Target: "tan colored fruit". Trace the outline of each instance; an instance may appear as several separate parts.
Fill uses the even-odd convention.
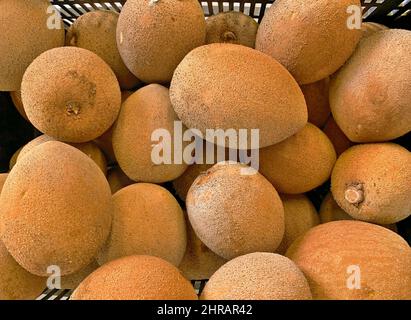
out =
[[[206,20],[206,44],[215,43],[230,43],[242,45],[252,48],[254,48],[258,26],[258,24],[252,17],[248,16],[241,12],[231,11],[229,12],[222,12],[210,17]]]
[[[405,240],[395,233],[383,227],[358,221],[337,221],[320,225],[312,229],[293,243],[286,255],[294,261],[308,279],[314,299],[363,300],[372,300],[411,299],[411,249]]]
[[[16,91],[20,89],[22,78],[26,69],[38,55],[50,49],[64,45],[64,30],[62,22],[54,20],[53,26],[58,28],[49,28],[48,24],[52,18],[49,9],[50,4],[48,0],[34,0],[30,1],[18,0],[2,0],[0,3],[0,18],[1,24],[4,28],[0,34],[0,68],[1,72],[0,79],[0,91]]]
[[[214,252],[225,259],[231,259],[244,254],[259,251],[273,252],[277,249],[284,235],[284,212],[281,200],[277,192],[267,180],[260,173],[246,174],[249,167],[240,164],[221,162],[214,166],[195,180],[188,193],[186,202],[189,219],[196,234],[203,243]]]
[[[28,120],[26,113],[24,109],[23,103],[21,97],[21,90],[16,90],[18,91],[14,91],[10,92],[10,95],[13,103],[19,113],[24,119]]]
[[[352,142],[379,142],[392,140],[405,134],[411,130],[411,72],[411,61],[409,57],[409,49],[411,45],[411,31],[396,29],[378,32],[362,40],[353,55],[332,80],[330,86],[330,104],[333,116],[338,125]]]
[[[342,154],[338,159],[333,170],[331,180],[331,190],[334,198],[338,205],[346,212],[356,219],[381,224],[389,224],[398,222],[408,217],[411,213],[411,153],[401,146],[391,143],[382,143],[378,144],[368,144],[353,146]]]
[[[71,143],[72,146],[80,150],[95,162],[105,175],[107,172],[107,163],[104,155],[102,152],[94,142],[83,143],[77,144]],[[40,145],[46,142],[51,141],[56,141],[55,139],[49,136],[45,135],[41,135],[31,141],[23,147],[19,153],[17,160],[18,161],[35,148]]]
[[[64,289],[76,289],[85,278],[86,278],[99,267],[98,263],[94,259],[89,265],[82,269],[81,270],[69,275],[61,277],[61,288]]]
[[[20,153],[20,152],[24,146],[22,147],[20,147],[13,155],[10,160],[9,165],[9,170],[13,170],[12,169],[16,163],[19,155]]]
[[[115,167],[111,169],[110,169],[107,176],[108,183],[109,183],[112,194],[116,193],[118,191],[123,188],[135,183],[136,182],[132,180],[127,177],[120,167]]]
[[[31,273],[41,276],[49,276],[46,269],[53,264],[60,267],[62,275],[71,274],[87,266],[102,247],[110,232],[112,206],[111,193],[104,175],[92,160],[75,148],[60,142],[50,141],[37,147],[24,157],[20,159],[8,176],[0,197],[0,211],[2,215],[2,240],[10,253],[18,263]]]
[[[181,164],[175,164],[174,157],[174,121],[179,121],[171,105],[168,89],[158,84],[153,84],[142,88],[135,92],[123,103],[120,114],[114,128],[112,140],[114,152],[117,160],[121,168],[131,180],[145,182],[160,183],[173,180],[180,176],[186,170],[187,166],[183,160]],[[152,133],[158,129],[167,130],[170,134],[171,141],[162,141],[157,144],[157,151],[163,146],[163,155],[165,160],[167,147],[170,147],[171,157],[170,164],[156,164],[153,159],[152,153],[158,154],[152,146],[156,144],[152,139]],[[179,151],[181,156],[182,150]]]
[[[322,131],[312,124],[308,123],[303,130],[282,142],[277,144],[260,150],[260,172],[271,182],[278,192],[290,194],[300,194],[311,190],[321,185],[330,177],[332,169],[336,160],[336,154],[331,142]]]
[[[187,217],[187,248],[183,259],[179,266],[179,268],[185,277],[190,280],[205,280],[210,278],[212,274],[224,264],[227,260],[217,255],[208,248],[205,245],[196,235]]]
[[[2,189],[5,182],[8,176],[8,174],[6,173],[0,173],[0,195],[2,190]]]
[[[157,185],[144,183],[137,183],[122,189],[113,196],[114,207],[111,234],[98,259],[100,265],[119,258],[132,255],[147,255],[156,256],[168,261],[177,267],[182,260],[185,252],[187,243],[186,230],[186,224],[183,212],[177,201],[169,191]]]
[[[326,123],[323,129],[323,131],[331,141],[338,156],[353,145],[353,144],[339,127],[335,121],[333,117],[330,117]]]
[[[179,177],[173,181],[173,186],[176,191],[177,195],[184,201],[186,200],[187,194],[191,186],[195,180],[198,176],[204,173],[211,168],[214,164],[194,164],[189,166],[187,170]]]
[[[112,69],[116,75],[120,85],[123,90],[131,89],[139,84],[139,80],[129,71],[122,60],[119,52],[117,48],[116,35],[116,31],[119,14],[113,11],[103,10],[96,10],[98,11],[89,12],[80,16],[69,28],[66,35],[66,45],[82,48],[92,51],[103,59]]]
[[[362,38],[364,38],[368,37],[372,35],[376,32],[389,29],[389,28],[384,25],[378,23],[370,22],[363,22],[362,25]]]
[[[206,285],[201,296],[201,300],[311,300],[312,296],[310,290],[307,280],[297,266],[289,259],[280,255],[272,253],[263,253],[257,252],[238,257],[228,262],[215,272]]]
[[[308,198],[304,195],[284,195],[280,195],[284,207],[285,231],[283,239],[279,247],[276,252],[280,254],[284,254],[290,245],[300,236],[312,228],[320,223],[320,220],[317,212],[314,206]]]
[[[74,292],[71,298],[73,300],[197,300],[197,296],[190,282],[183,277],[178,269],[171,264],[157,257],[145,256],[129,256],[108,263],[96,270],[90,276],[86,278]]]
[[[361,30],[348,28],[346,24],[350,22],[350,15],[346,12],[351,5],[360,8],[361,4],[359,0],[345,0],[333,1],[323,0],[311,1],[277,0],[266,12],[258,30],[256,44],[257,49],[272,56],[285,66],[300,84],[312,83],[323,79],[337,71],[352,54],[361,36]]]
[[[196,49],[189,53],[177,68],[170,87],[170,95],[173,106],[178,116],[188,128],[197,128],[206,138],[206,129],[247,129],[248,137],[248,147],[250,147],[251,129],[259,129],[260,147],[268,146],[279,142],[301,130],[307,121],[307,109],[303,94],[295,81],[283,66],[270,57],[255,50],[244,46],[231,44],[210,44]],[[208,141],[213,142],[209,136]]]
[[[141,80],[147,83],[170,83],[174,71],[185,55],[195,48],[204,44],[206,30],[204,15],[201,5],[195,0],[187,0],[183,1],[177,0],[158,1],[140,0],[129,0],[123,7],[119,19],[117,29],[117,45],[123,60],[130,71]]]
[[[0,300],[33,300],[39,296],[46,286],[47,278],[43,278],[29,273],[18,264],[8,252],[4,245],[0,240]]]
[[[90,141],[102,135],[113,123],[117,117],[121,102],[121,95],[118,82],[112,70],[100,57],[88,50],[72,47],[64,47],[50,50],[37,57],[24,74],[22,85],[22,99],[26,113],[31,123],[40,131],[59,140],[69,142],[78,143]]]
[[[331,114],[329,103],[329,78],[327,78],[316,82],[311,84],[303,85],[301,87],[303,93],[307,104],[308,110],[308,121],[313,124],[320,128],[322,128]]]

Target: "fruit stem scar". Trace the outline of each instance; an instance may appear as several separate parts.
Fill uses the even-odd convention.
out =
[[[353,186],[349,187],[345,190],[345,200],[354,205],[358,204],[364,201],[364,195],[363,191]]]
[[[160,1],[161,0],[150,0],[149,5],[152,6],[156,4],[156,3]]]
[[[72,101],[70,101],[66,103],[66,110],[69,115],[79,115],[81,110],[80,104],[78,102]]]
[[[224,32],[222,36],[222,40],[225,42],[229,42],[232,41],[237,40],[236,35],[231,31],[228,31]]]

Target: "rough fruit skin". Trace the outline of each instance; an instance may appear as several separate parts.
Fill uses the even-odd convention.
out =
[[[117,24],[117,45],[122,58],[129,70],[137,77],[146,83],[170,83],[174,70],[184,57],[188,53],[193,49],[204,44],[206,28],[204,15],[201,5],[195,0],[162,0],[158,1],[146,0],[129,0],[123,7]]]
[[[21,96],[21,90],[16,90],[18,91],[14,91],[10,92],[11,99],[17,110],[23,118],[27,120],[28,122],[28,119],[25,111],[24,108]]]
[[[99,267],[98,263],[94,259],[89,265],[82,269],[72,274],[65,276],[61,277],[61,288],[68,289],[72,289],[72,290],[78,287],[80,283],[94,271]]]
[[[30,1],[20,0],[2,0],[0,4],[0,24],[5,28],[0,34],[0,68],[1,72],[0,81],[0,91],[18,91],[20,87],[23,75],[26,69],[38,55],[50,49],[64,45],[64,27],[61,21],[61,29],[49,29],[46,25],[51,14],[46,11],[50,5],[49,1],[45,0],[34,0]]]
[[[187,166],[183,160],[181,164],[175,164],[174,157],[174,121],[179,121],[171,105],[168,88],[156,84],[152,84],[138,90],[133,94],[123,103],[120,114],[113,130],[112,142],[115,155],[120,167],[131,180],[144,182],[159,183],[173,180],[180,176],[186,170]],[[171,135],[171,164],[155,164],[152,157],[153,147],[156,143],[152,138],[152,133],[158,129],[166,129]]]
[[[307,192],[319,186],[329,179],[332,170],[336,160],[336,154],[332,143],[322,131],[312,124],[308,123],[301,131],[280,143],[260,150],[260,172],[271,182],[278,192],[289,194],[298,194]]]
[[[308,112],[308,122],[313,124],[320,128],[322,128],[331,114],[329,103],[329,78],[327,78],[316,82],[311,84],[303,85],[301,87],[303,93],[307,104]]]
[[[411,213],[411,153],[401,146],[391,143],[379,143],[353,146],[342,154],[338,159],[333,170],[331,178],[331,189],[334,199],[342,209],[356,219],[381,224],[389,224],[398,222],[408,217]],[[359,201],[350,203],[350,197],[352,193],[360,195]]]
[[[388,141],[399,137],[411,131],[411,75],[409,71],[411,67],[409,56],[411,44],[411,31],[394,29],[379,32],[362,40],[352,56],[331,81],[330,88],[330,104],[333,116],[338,125],[352,142],[379,142]]]
[[[178,269],[169,263],[157,257],[145,256],[129,256],[108,263],[98,269],[85,279],[74,292],[71,298],[73,300],[197,300],[197,296],[190,282],[183,277]]]
[[[61,275],[71,274],[87,266],[102,247],[110,232],[112,205],[110,188],[102,172],[92,160],[75,148],[60,142],[50,141],[37,147],[19,161],[11,171],[1,193],[0,200],[2,240],[10,253],[20,265],[33,274],[41,276],[48,276],[47,267],[55,264],[61,268]]]
[[[361,6],[360,0],[341,0],[337,1],[319,0],[315,1],[293,0],[277,0],[265,13],[257,33],[256,49],[268,54],[276,59],[286,67],[300,84],[312,83],[323,79],[337,71],[352,54],[361,36],[361,29],[350,30],[347,26],[347,22],[352,14],[347,13],[347,9],[352,5]]]
[[[326,123],[323,129],[323,131],[327,136],[333,144],[335,150],[338,156],[348,149],[349,148],[354,145],[339,127],[335,121],[333,117],[330,117]]]
[[[365,38],[370,36],[379,31],[390,29],[384,25],[378,23],[372,22],[363,22],[362,25],[362,38]]]
[[[272,58],[256,50],[240,45],[215,43],[197,48],[190,52],[176,69],[170,88],[170,95],[172,104],[178,116],[188,128],[197,128],[206,138],[206,129],[247,129],[248,137],[248,147],[250,147],[250,129],[259,129],[260,147],[268,146],[279,142],[294,134],[303,128],[307,121],[307,109],[303,94],[295,81],[285,68]]]
[[[411,299],[411,249],[405,240],[395,233],[383,227],[358,221],[337,221],[320,225],[312,229],[293,243],[287,252],[287,257],[294,261],[308,279],[314,299],[361,300],[372,300]],[[350,266],[358,266],[360,274],[360,289],[351,289],[347,286],[354,271],[347,272]]]
[[[111,168],[108,172],[107,179],[111,189],[112,193],[113,194],[120,190],[121,189],[127,186],[135,183],[135,182],[128,178],[122,170],[118,167],[113,167],[115,168]]]
[[[19,154],[23,147],[20,147],[13,155],[10,160],[9,165],[9,170],[11,170],[13,168],[17,161]]]
[[[131,89],[139,84],[139,80],[129,71],[122,60],[119,52],[117,48],[116,35],[116,31],[119,14],[113,11],[103,10],[98,10],[81,15],[69,28],[66,35],[66,45],[83,48],[91,51],[95,53],[105,61],[112,69],[116,75],[120,85],[123,90]]]
[[[185,172],[179,177],[173,181],[173,186],[176,192],[180,199],[186,201],[187,194],[191,186],[195,180],[200,174],[204,173],[211,168],[214,164],[194,164],[189,166]]]
[[[206,21],[206,44],[215,43],[230,43],[242,45],[252,48],[254,48],[258,27],[258,23],[251,17],[241,12],[231,11],[229,12],[221,12],[215,15],[209,17]]]
[[[258,251],[271,252],[275,251],[283,238],[284,230],[284,212],[282,203],[277,192],[265,178],[258,173],[251,175],[242,174],[242,169],[249,168],[242,164],[221,162],[214,166],[195,180],[188,193],[186,203],[189,220],[198,238],[209,248],[218,255],[228,260],[244,254]]]
[[[121,103],[121,94],[119,85],[114,73],[102,59],[90,51],[81,48],[71,47],[63,47],[50,50],[37,57],[25,72],[22,84],[22,99],[26,113],[31,123],[40,131],[58,140],[75,143],[88,142],[102,135],[114,122],[119,112]]]
[[[289,259],[278,254],[257,252],[238,257],[228,262],[215,272],[207,283],[201,295],[201,300],[311,300],[312,296],[310,290],[307,280],[297,266]]]
[[[114,206],[112,227],[110,236],[101,253],[98,258],[98,263],[102,265],[110,261],[123,257],[133,255],[147,255],[156,256],[168,261],[177,267],[182,260],[185,252],[187,243],[186,230],[186,224],[183,212],[177,201],[169,191],[158,185],[143,183],[137,183],[124,188],[113,195],[113,200]]]
[[[6,173],[1,173],[0,176],[0,195],[2,190],[2,189],[5,182],[8,176],[8,174]]]

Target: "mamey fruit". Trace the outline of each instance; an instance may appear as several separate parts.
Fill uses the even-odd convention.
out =
[[[1,24],[4,28],[0,34],[0,68],[1,72],[0,81],[0,91],[18,91],[20,87],[23,75],[26,69],[38,55],[50,49],[64,45],[64,29],[62,21],[57,18],[53,20],[52,13],[55,14],[55,11],[51,11],[49,1],[45,0],[34,0],[30,1],[18,0],[2,0],[0,4],[0,18]],[[35,29],[35,34],[31,31]],[[51,23],[52,28],[48,27]]]
[[[284,232],[284,213],[283,206],[277,192],[263,176],[258,173],[252,174],[243,174],[249,167],[235,163],[220,162],[214,166],[195,180],[188,193],[186,202],[189,219],[196,234],[203,243],[214,252],[225,259],[230,259],[245,254],[258,251],[273,252],[280,245]]]
[[[197,300],[197,296],[190,282],[183,277],[178,269],[171,264],[157,257],[145,256],[129,256],[108,263],[98,269],[85,279],[74,292],[71,299],[76,300]]]
[[[176,266],[180,264],[185,253],[187,241],[186,232],[186,224],[183,212],[178,203],[169,191],[157,185],[144,183],[137,183],[122,189],[113,196],[114,207],[111,234],[98,259],[100,265],[124,256],[137,255],[148,255],[160,257]]]
[[[301,88],[305,98],[307,104],[308,112],[308,121],[313,124],[320,128],[324,126],[331,113],[329,103],[329,78],[327,78],[308,85],[302,85]]]
[[[187,194],[191,186],[195,180],[198,176],[204,173],[211,168],[215,164],[194,164],[189,166],[185,172],[179,177],[173,181],[173,186],[176,192],[180,199],[184,201],[186,200]]]
[[[0,193],[1,195],[1,191],[6,180],[8,176],[8,174],[6,173],[1,173],[0,176]]]
[[[236,146],[240,149],[251,148],[251,129],[259,129],[259,147],[265,147],[279,142],[301,130],[307,121],[307,109],[303,94],[295,81],[286,69],[272,58],[253,49],[240,45],[215,43],[197,48],[190,52],[176,69],[170,88],[170,95],[172,104],[178,116],[188,128],[194,128],[200,130],[205,139],[213,143],[214,137],[207,136],[206,129],[238,130],[243,129],[247,130],[247,146]],[[228,138],[226,137],[224,146],[228,147]],[[222,141],[217,141],[217,145],[222,145]]]
[[[314,299],[346,299],[351,300],[368,299],[372,300],[387,299],[411,299],[411,249],[405,240],[395,233],[383,227],[358,221],[337,221],[320,225],[312,229],[293,243],[287,252],[287,256],[294,261],[308,279]]]
[[[312,297],[308,283],[303,274],[295,264],[289,259],[280,255],[272,253],[263,253],[257,252],[238,257],[228,262],[215,272],[207,283],[201,295],[201,300],[311,300]]]
[[[338,125],[352,142],[379,142],[392,140],[405,134],[411,130],[411,75],[411,62],[409,58],[409,49],[411,45],[411,31],[396,29],[378,32],[362,40],[352,56],[331,81],[330,88],[330,104],[333,116]]]
[[[102,135],[113,123],[117,117],[120,108],[121,96],[119,85],[114,73],[102,59],[90,51],[84,49],[72,47],[64,47],[50,50],[37,57],[25,72],[22,84],[22,99],[26,113],[30,121],[37,129],[46,134],[61,141],[77,143],[90,141]]]
[[[117,48],[116,35],[116,31],[119,14],[113,11],[105,10],[99,10],[86,13],[77,18],[67,31],[66,40],[66,45],[82,48],[92,51],[104,60],[112,69],[116,75],[120,85],[123,90],[131,89],[137,85],[139,81],[127,68],[122,60]]]
[[[228,12],[222,12],[210,17],[206,20],[206,44],[215,43],[230,43],[242,45],[252,48],[254,48],[258,26],[258,24],[252,17],[248,16],[241,12],[232,11]]]
[[[102,172],[91,159],[75,148],[60,142],[50,141],[37,147],[24,157],[20,159],[10,173],[3,188],[0,198],[0,210],[2,214],[1,227],[2,232],[1,238],[10,253],[19,264],[31,273],[41,276],[49,276],[47,269],[51,264],[59,267],[62,275],[71,274],[85,267],[89,264],[105,242],[110,232],[112,206],[111,193],[107,182]]]
[[[332,1],[324,0],[310,1],[278,0],[266,11],[257,33],[256,49],[270,55],[284,65],[300,84],[312,83],[323,79],[337,71],[351,55],[361,37],[361,29],[351,29],[347,26],[350,16],[347,11],[350,6],[357,6],[360,10],[361,6],[360,0],[350,0]]]
[[[193,49],[204,44],[205,40],[205,20],[201,5],[195,0],[181,1],[177,0],[161,1],[153,1],[129,0],[123,7],[117,24],[117,45],[122,58],[128,68],[133,74],[146,83],[167,83],[171,80],[174,70],[184,57],[188,53]]]
[[[118,191],[123,188],[127,186],[135,183],[136,182],[130,179],[129,179],[121,169],[120,167],[114,167],[109,170],[107,177],[108,183],[109,183],[112,194],[116,193]]]
[[[333,170],[331,178],[331,189],[334,199],[342,209],[356,219],[381,224],[390,224],[403,220],[411,214],[411,153],[401,146],[391,143],[382,143],[378,144],[368,144],[353,146],[342,154],[338,159]]]
[[[24,109],[23,103],[21,97],[21,90],[16,90],[18,91],[14,91],[10,92],[11,99],[17,110],[24,119],[28,120],[26,113]]]
[[[322,131],[312,124],[308,123],[301,131],[282,142],[277,144],[260,150],[260,172],[271,182],[278,192],[290,194],[298,194],[306,192],[319,186],[329,178],[336,159],[336,154],[333,146],[329,139]]]
[[[323,131],[331,141],[338,156],[344,152],[346,150],[353,145],[353,144],[339,127],[335,121],[333,117],[330,117],[326,123],[323,129]]]
[[[171,105],[168,89],[158,84],[153,84],[142,88],[135,92],[123,103],[120,114],[114,128],[112,139],[114,152],[117,160],[121,168],[130,179],[137,181],[160,183],[173,180],[178,177],[186,170],[187,166],[183,160],[179,163],[174,163],[175,156],[182,155],[183,150],[177,150],[177,153],[174,152],[174,122],[179,121]],[[164,140],[157,142],[153,140],[153,132],[157,130],[170,134],[170,141]],[[163,163],[159,164],[154,161],[153,154],[156,149],[152,147],[157,143],[157,148],[164,150],[155,154],[163,157]],[[166,160],[169,154],[170,159]]]
[[[20,147],[13,155],[10,160],[9,165],[9,170],[11,170],[13,168],[17,161],[19,154],[23,147]]]

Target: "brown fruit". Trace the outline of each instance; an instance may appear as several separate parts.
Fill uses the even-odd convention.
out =
[[[129,71],[122,60],[119,52],[117,48],[116,35],[116,31],[119,15],[117,12],[106,10],[99,10],[86,13],[77,18],[67,31],[66,38],[66,45],[82,48],[92,51],[104,60],[112,69],[116,75],[121,88],[124,90],[132,89],[139,84],[139,80]]]
[[[64,45],[64,29],[62,21],[53,18],[51,14],[49,1],[45,0],[34,0],[30,1],[18,0],[2,0],[0,3],[0,19],[2,27],[2,32],[0,32],[0,68],[1,72],[0,79],[0,91],[18,91],[20,87],[23,75],[26,69],[38,55],[52,48],[59,47]],[[47,24],[51,22],[52,26],[58,28],[49,28]]]
[[[155,1],[128,0],[123,7],[119,19],[117,29],[117,45],[123,60],[130,71],[141,80],[147,83],[166,83],[170,82],[175,69],[187,53],[205,43],[205,19],[201,5],[195,0],[179,1],[181,0]]]
[[[61,288],[64,289],[76,289],[85,278],[86,278],[99,267],[98,263],[94,259],[89,265],[82,269],[72,274],[61,277]]]
[[[364,38],[368,37],[372,35],[376,32],[389,29],[389,28],[381,24],[372,22],[363,22],[362,25],[362,38]]]
[[[311,190],[321,185],[329,178],[336,159],[336,154],[332,144],[325,134],[314,125],[308,123],[301,131],[284,141],[277,144],[260,150],[260,172],[271,182],[278,192],[290,194],[300,194]]]
[[[119,165],[129,178],[135,181],[158,183],[174,180],[178,177],[186,170],[187,166],[183,160],[181,164],[175,164],[174,157],[174,122],[179,121],[171,105],[168,89],[158,84],[153,84],[142,88],[135,92],[123,103],[120,114],[114,128],[112,139],[114,152]],[[170,148],[171,158],[169,163],[156,164],[153,159],[155,141],[152,141],[152,133],[158,129],[167,130],[171,139],[170,143],[164,140],[158,143],[157,146],[163,146],[164,154],[163,152],[164,160],[167,160],[165,154],[168,146]]]
[[[144,183],[137,183],[122,189],[113,196],[114,207],[111,234],[98,259],[100,265],[119,258],[132,255],[147,255],[156,256],[168,261],[177,267],[182,260],[185,252],[187,243],[186,232],[186,225],[182,209],[176,200],[169,191],[157,185]]]
[[[116,193],[116,192],[125,187],[135,183],[136,182],[130,179],[129,179],[121,169],[120,167],[114,167],[109,170],[107,177],[108,183],[109,183],[112,194]]]
[[[280,255],[272,253],[263,253],[257,252],[238,257],[228,262],[215,272],[207,283],[201,295],[201,300],[311,300],[312,296],[310,290],[307,280],[297,266],[289,259]]]
[[[28,120],[26,113],[24,109],[23,103],[21,97],[21,90],[16,90],[18,91],[14,91],[10,92],[10,94],[12,101],[20,115],[25,119]]]
[[[191,186],[195,180],[198,176],[204,173],[211,168],[215,164],[194,164],[189,166],[185,172],[179,177],[173,181],[173,186],[176,191],[177,195],[184,201],[186,201],[187,194]]]
[[[334,199],[342,209],[356,219],[381,224],[389,224],[398,222],[408,217],[411,213],[411,153],[401,146],[391,143],[380,143],[378,144],[368,144],[353,146],[342,154],[338,159],[333,170],[331,180],[331,189]]]
[[[48,276],[47,267],[53,265],[60,266],[61,275],[71,274],[87,266],[102,247],[110,232],[112,206],[111,193],[107,182],[102,172],[91,159],[75,148],[60,142],[50,141],[37,147],[24,157],[20,159],[8,176],[0,197],[0,211],[2,215],[2,231],[1,238],[10,253],[18,263],[31,273],[41,276]]]
[[[241,12],[232,11],[228,12],[222,12],[209,17],[206,21],[206,44],[215,43],[229,43],[243,45],[251,48],[255,48],[255,43],[258,26],[258,24],[252,17],[248,16]]]
[[[157,257],[145,256],[129,256],[108,263],[98,269],[85,279],[74,292],[71,298],[73,300],[197,300],[197,296],[191,284],[183,277],[178,269],[169,263]]]
[[[6,173],[1,173],[0,176],[0,195],[2,190],[2,189],[5,182],[8,176],[8,174]]]
[[[352,142],[379,142],[392,140],[405,134],[411,130],[411,75],[411,62],[409,58],[409,49],[411,45],[411,31],[396,29],[378,32],[362,40],[352,56],[331,81],[330,88],[330,104],[333,116],[338,125]]]
[[[112,70],[100,57],[88,50],[72,47],[63,47],[50,50],[37,57],[25,72],[22,84],[22,99],[26,113],[31,123],[40,131],[52,137],[62,141],[77,143],[90,141],[102,135],[113,123],[117,117],[120,108],[121,96],[118,82]]]
[[[313,124],[320,128],[322,128],[331,114],[329,103],[329,78],[327,78],[316,82],[311,84],[303,85],[301,87],[303,93],[307,104],[308,110],[308,121]]]
[[[338,156],[353,145],[353,144],[339,127],[335,121],[333,117],[330,117],[326,123],[323,129],[323,131],[331,141]]]
[[[257,34],[256,48],[261,51],[270,55],[286,67],[300,84],[312,83],[323,79],[337,71],[352,54],[361,36],[361,29],[349,29],[347,24],[351,18],[347,11],[350,6],[361,7],[360,0],[345,0],[333,1],[323,0],[311,1],[277,0],[265,13]]]
[[[292,259],[303,272],[308,279],[314,299],[374,300],[411,299],[411,249],[405,240],[395,233],[383,227],[358,221],[337,221],[320,225],[312,229],[293,243],[287,252],[287,256]]]
[[[20,153],[20,152],[24,146],[22,147],[21,147],[17,150],[16,151],[11,158],[9,164],[9,170],[11,170],[14,166],[16,164],[18,157]]]
[[[189,219],[196,234],[203,243],[214,252],[225,259],[231,259],[244,254],[259,251],[273,252],[277,249],[284,235],[284,213],[283,206],[277,192],[267,180],[260,173],[250,174],[245,174],[245,170],[250,168],[242,164],[221,162],[214,166],[195,180],[188,193],[186,202]]]
[[[259,129],[259,147],[265,147],[280,142],[302,129],[307,121],[307,109],[303,94],[295,81],[285,68],[272,58],[253,49],[240,45],[215,43],[197,48],[190,52],[179,65],[174,74],[170,89],[171,102],[178,116],[188,128],[194,128],[200,130],[205,139],[213,143],[213,139],[206,136],[206,129],[224,129],[247,130],[247,137],[248,147],[251,147],[251,129]],[[226,137],[224,147],[229,145]]]

